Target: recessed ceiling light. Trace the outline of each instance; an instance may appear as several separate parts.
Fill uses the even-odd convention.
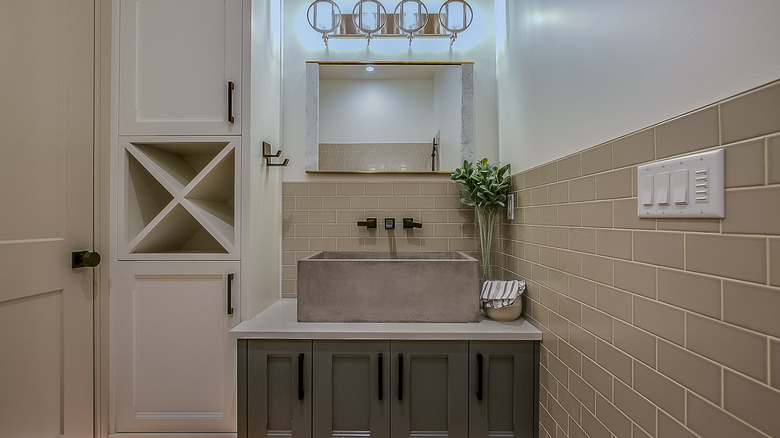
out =
[[[373,72],[375,70],[374,66],[368,65],[370,66],[366,66],[365,70],[368,72]]]

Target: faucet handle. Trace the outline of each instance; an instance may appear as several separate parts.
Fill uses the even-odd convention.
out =
[[[411,228],[422,228],[422,223],[416,222],[414,222],[413,218],[403,218],[403,227],[404,229]]]
[[[364,221],[359,221],[357,222],[357,226],[364,226],[369,229],[376,229],[377,227],[377,218],[368,218]]]

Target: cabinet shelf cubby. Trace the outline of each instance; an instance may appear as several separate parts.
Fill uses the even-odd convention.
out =
[[[123,168],[126,173],[123,180],[125,184],[123,210],[119,216],[124,238],[120,258],[124,259],[237,258],[237,189],[238,149],[235,138],[212,138],[175,137],[169,138],[126,138],[122,145]]]
[[[125,236],[128,241],[138,234],[173,201],[173,195],[167,190],[132,156],[127,156],[126,201],[124,207],[126,214],[126,231]]]

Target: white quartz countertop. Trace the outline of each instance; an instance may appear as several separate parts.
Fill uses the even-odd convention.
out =
[[[522,318],[512,322],[500,322],[487,319],[482,314],[479,322],[473,323],[305,323],[297,322],[297,299],[285,298],[278,301],[252,319],[241,323],[230,331],[235,338],[250,339],[318,339],[349,340],[542,340],[542,333],[528,322]]]

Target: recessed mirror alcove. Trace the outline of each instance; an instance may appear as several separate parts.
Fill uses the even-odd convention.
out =
[[[451,172],[465,160],[473,160],[473,63],[331,62],[308,62],[306,70],[307,84],[306,125],[307,172],[330,173],[412,173]]]

